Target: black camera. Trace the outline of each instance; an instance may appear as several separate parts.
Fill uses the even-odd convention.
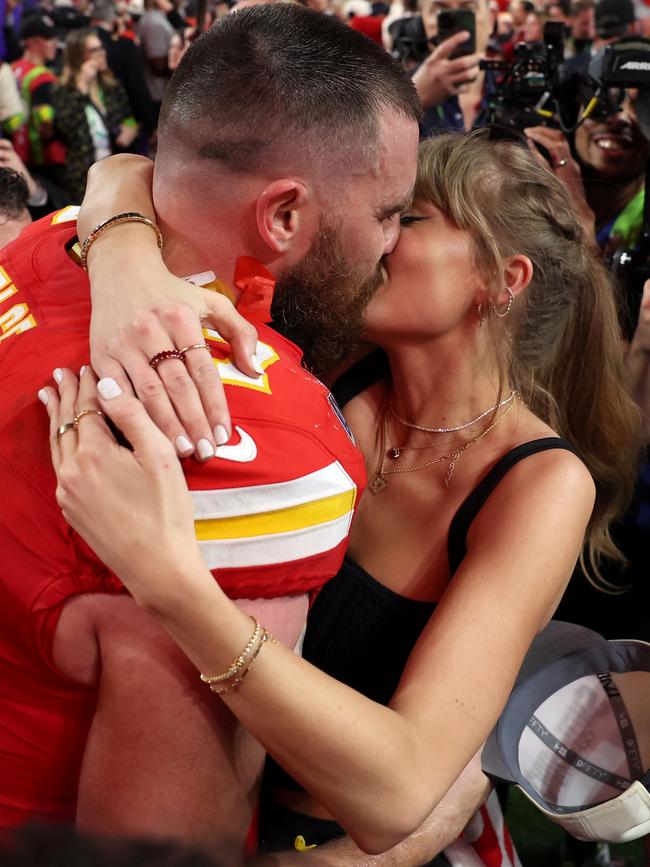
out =
[[[627,89],[636,89],[635,107],[636,117],[643,135],[650,140],[650,40],[632,37],[610,45],[594,56],[588,69],[595,89],[592,99],[584,112],[587,117],[606,116],[619,110]],[[642,230],[638,243],[632,248],[620,248],[608,254],[608,262],[617,281],[624,291],[626,304],[622,317],[622,324],[625,335],[631,337],[636,326],[644,284],[650,277],[650,160],[646,169],[645,192]]]
[[[522,42],[515,45],[513,58],[509,60],[484,60],[480,62],[480,68],[497,75],[496,90],[489,99],[488,110],[489,123],[522,131],[527,127],[554,124],[558,106],[564,99],[562,65],[564,58],[564,25],[560,22],[547,22],[544,29],[544,40],[540,42]]]

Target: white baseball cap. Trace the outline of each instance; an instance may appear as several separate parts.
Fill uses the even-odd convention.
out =
[[[507,703],[483,751],[483,769],[490,777],[517,785],[545,816],[579,839],[624,843],[650,833],[650,643],[632,640],[608,641],[594,631],[572,624],[553,620],[531,645]]]

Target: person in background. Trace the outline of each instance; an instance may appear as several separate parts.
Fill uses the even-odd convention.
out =
[[[105,50],[94,29],[85,28],[69,32],[66,42],[61,80],[53,95],[57,129],[67,147],[67,158],[62,174],[63,184],[73,203],[79,203],[83,197],[87,171],[93,163],[118,151],[128,150],[137,135],[138,129],[124,89],[108,69]]]
[[[28,191],[28,197],[27,206],[33,220],[39,219],[57,209],[64,207],[67,203],[67,198],[61,190],[46,177],[29,171],[14,149],[10,140],[0,138],[0,167],[13,170],[22,176],[27,183]]]
[[[565,61],[564,67],[566,76],[587,75],[591,57],[611,43],[627,37],[636,35],[639,28],[632,0],[598,0],[594,8],[594,16],[595,36],[589,50],[576,54]],[[583,13],[589,21],[589,13],[588,9]]]
[[[542,14],[536,11],[527,13],[521,32],[522,41],[527,42],[539,42],[543,41],[544,31],[544,23]]]
[[[55,59],[57,51],[57,30],[52,19],[47,14],[32,14],[23,21],[21,33],[24,49],[23,56],[12,64],[13,73],[25,108],[27,123],[14,134],[13,142],[18,154],[25,164],[46,173],[55,181],[65,158],[65,148],[55,135],[54,112],[52,100],[53,90],[56,85],[56,78],[49,66]]]
[[[3,248],[17,237],[23,229],[31,223],[32,219],[27,206],[29,195],[28,185],[23,175],[13,169],[0,166],[0,248]]]
[[[145,61],[140,47],[131,39],[118,35],[116,31],[117,13],[116,6],[113,0],[94,0],[91,13],[91,26],[94,27],[106,53],[108,67],[116,78],[120,81],[125,90],[136,121],[147,134],[152,134],[154,127],[154,107],[145,78]]]
[[[11,68],[7,63],[0,61],[0,125],[4,133],[10,136],[15,135],[24,127],[26,119],[23,104],[18,93]]]
[[[571,6],[570,35],[565,48],[565,57],[569,57],[583,53],[589,53],[596,35],[595,26],[595,0],[573,0]]]
[[[174,30],[165,13],[161,10],[158,0],[145,0],[145,11],[138,24],[137,31],[145,59],[145,78],[154,107],[154,118],[156,122],[169,76],[168,55],[171,40]]]
[[[428,39],[434,43],[438,33],[438,13],[448,9],[465,9],[473,12],[476,19],[476,52],[451,60],[450,55],[468,37],[467,33],[456,34],[436,46],[413,74],[412,79],[425,110],[421,128],[422,138],[446,130],[468,130],[481,123],[486,89],[491,86],[491,79],[478,69],[479,59],[485,53],[490,35],[490,20],[487,0],[425,0],[422,17],[425,32]]]
[[[512,16],[513,20],[514,42],[524,41],[524,28],[526,23],[526,19],[529,14],[536,12],[534,3],[529,0],[512,0],[509,5],[509,10]]]

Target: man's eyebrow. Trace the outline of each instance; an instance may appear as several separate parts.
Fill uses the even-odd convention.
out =
[[[378,219],[383,220],[389,219],[395,215],[402,213],[410,207],[413,197],[411,192],[399,202],[387,203],[380,205],[376,213]]]

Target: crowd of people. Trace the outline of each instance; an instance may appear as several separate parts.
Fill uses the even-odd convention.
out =
[[[508,795],[482,772],[481,751],[552,617],[609,637],[650,641],[647,570],[650,535],[650,281],[621,265],[646,248],[645,189],[650,140],[643,118],[644,89],[599,87],[590,61],[610,45],[644,44],[650,9],[642,0],[485,0],[234,2],[81,0],[70,5],[25,0],[5,6],[0,93],[4,139],[0,141],[0,483],[5,501],[0,524],[0,830],[0,864],[189,865],[522,867],[502,812]],[[503,97],[508,71],[527,46],[545,45],[545,24],[561,26],[563,93],[550,113],[538,99]],[[650,689],[634,723],[638,770],[625,750],[598,759],[632,787],[650,767]],[[607,864],[607,849],[566,837],[564,861]],[[573,810],[590,809],[614,796],[604,785]],[[627,694],[612,673],[608,696]]]

